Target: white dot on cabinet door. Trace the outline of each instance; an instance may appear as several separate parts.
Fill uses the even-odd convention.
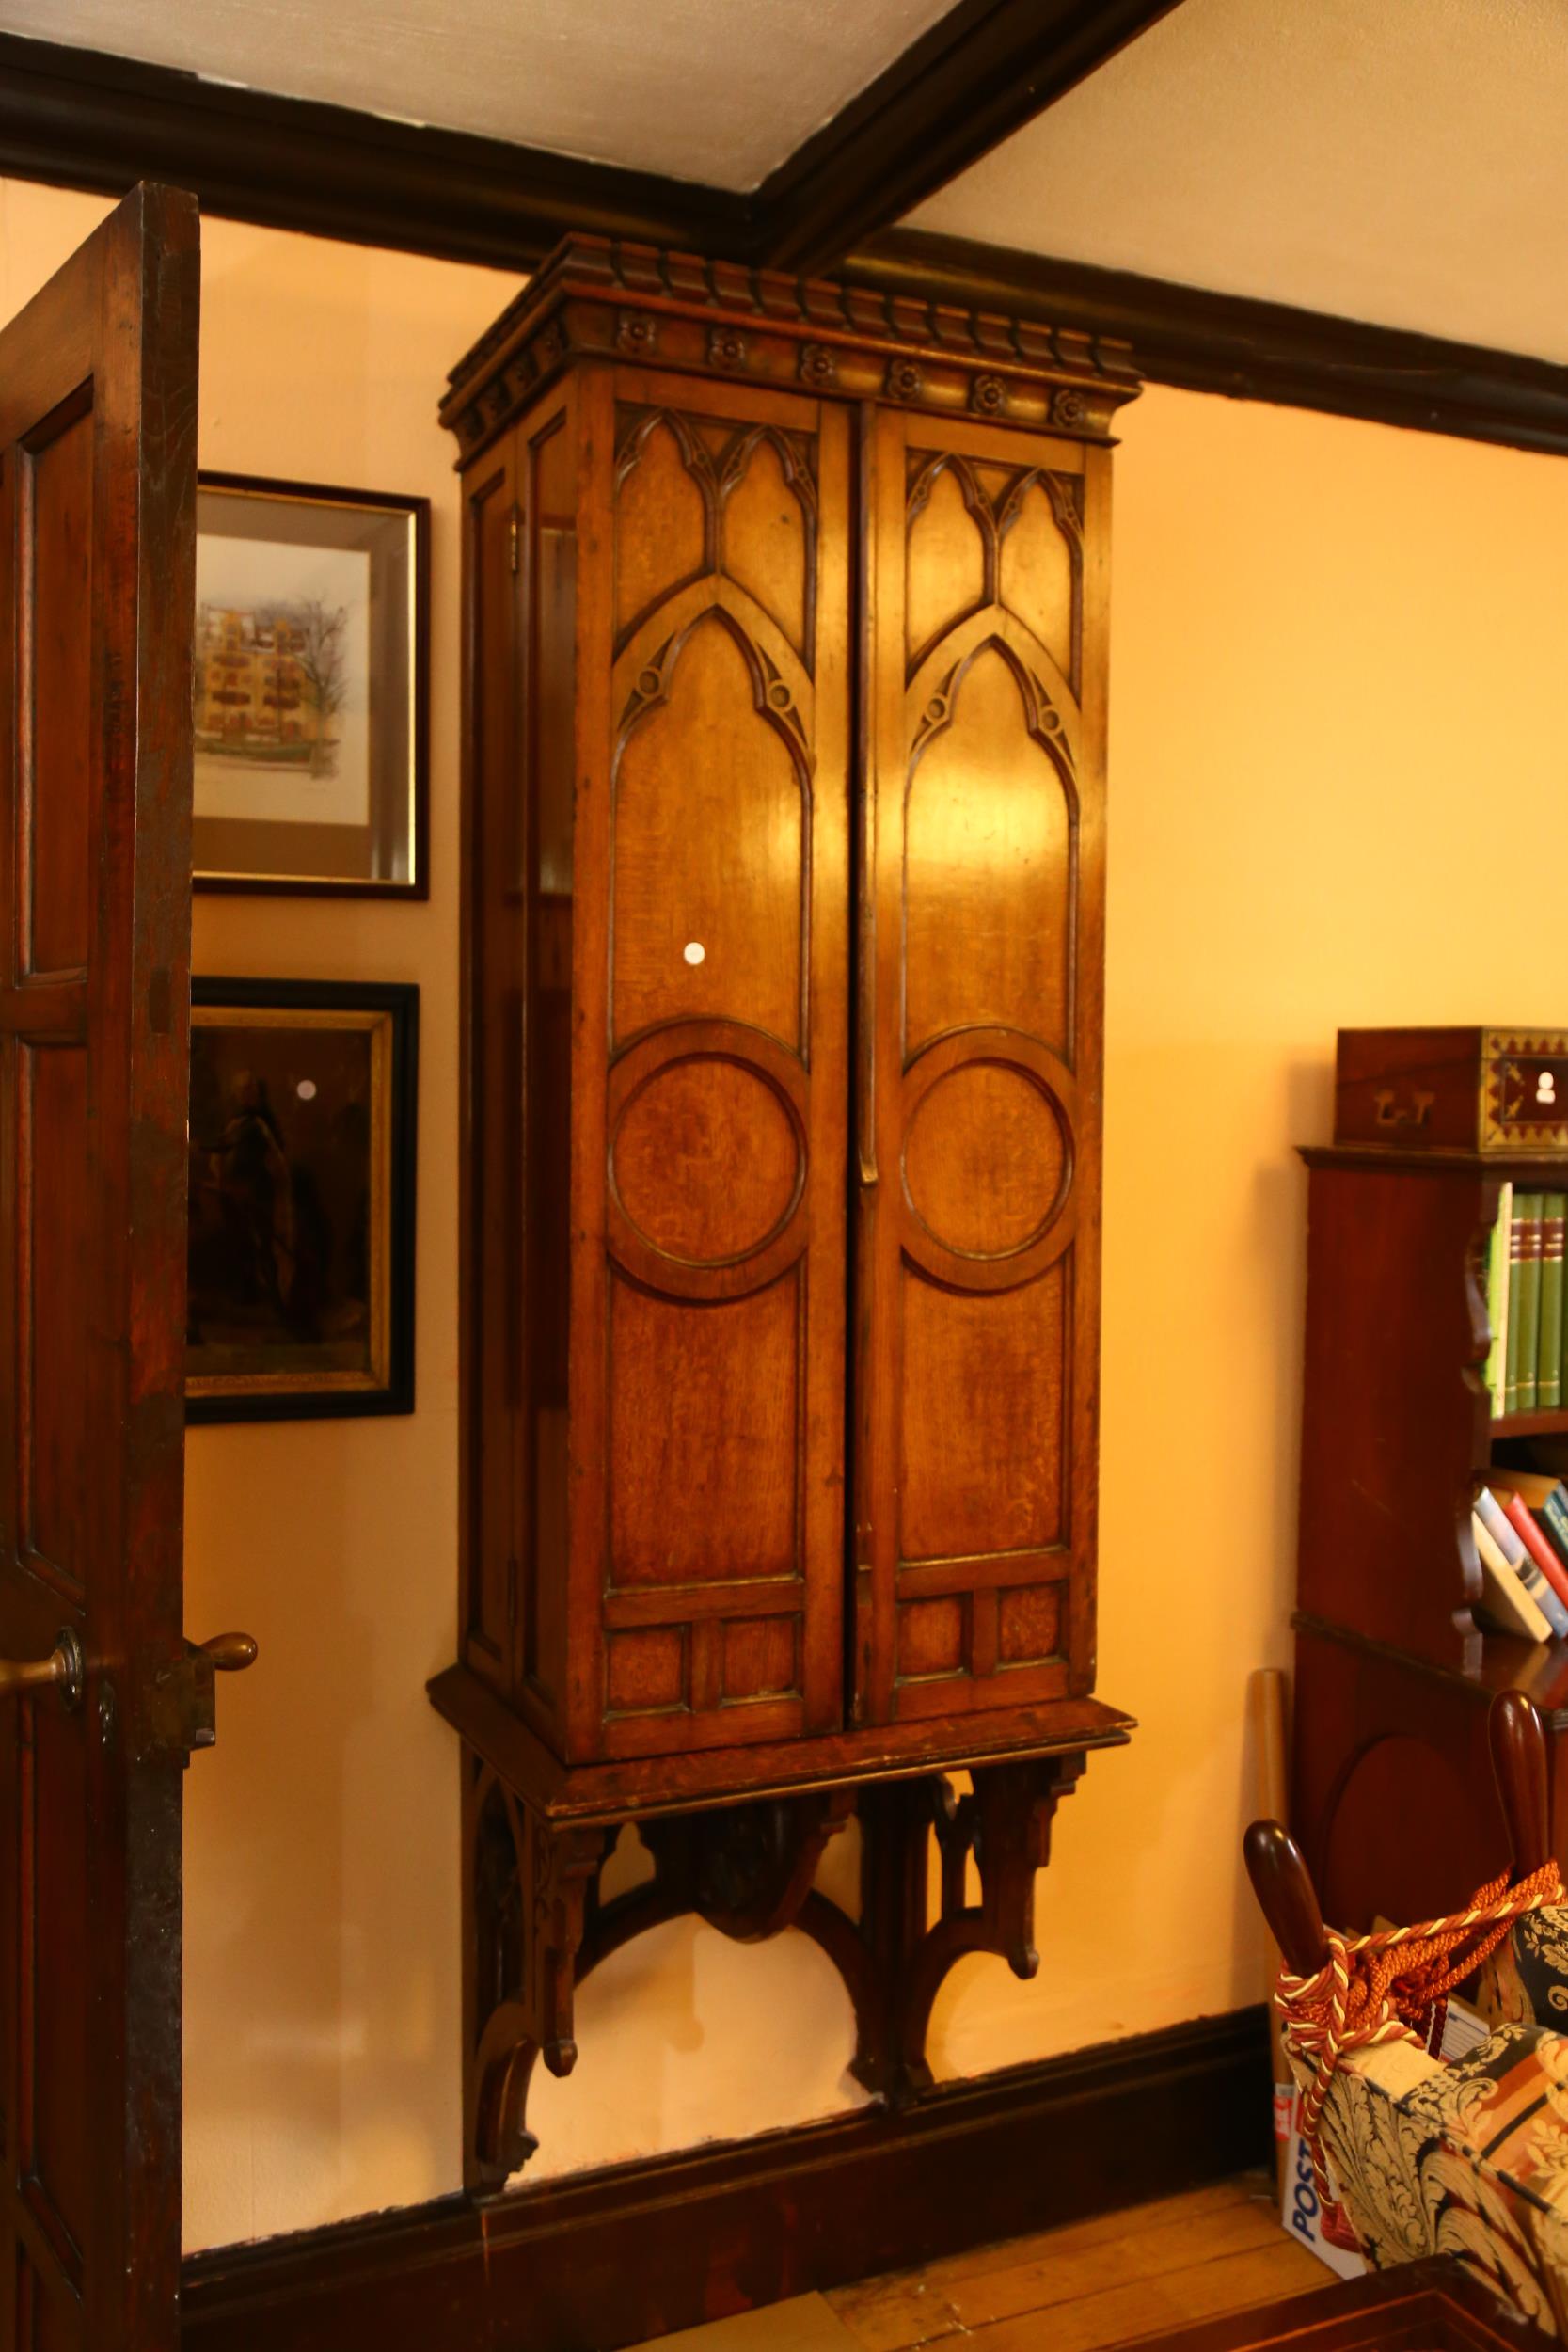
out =
[[[317,1087],[315,1082],[308,1077],[298,1082],[296,1090],[299,1098],[308,1102],[313,1100],[317,1093]]]
[[[705,949],[702,943],[697,941],[689,941],[685,946],[683,952],[685,961],[689,965],[694,967],[702,964],[705,958]]]

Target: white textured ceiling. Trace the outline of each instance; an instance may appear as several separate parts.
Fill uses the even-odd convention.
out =
[[[1032,123],[918,209],[908,225],[1568,361],[1568,0],[1182,0],[1180,5]]]
[[[446,0],[0,0],[0,29],[224,78],[276,94],[323,101],[748,191],[948,9],[953,0],[468,0],[457,10]]]

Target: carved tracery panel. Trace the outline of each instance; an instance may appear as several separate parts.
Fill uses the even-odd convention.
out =
[[[826,435],[815,403],[704,393],[704,409],[652,404],[646,378],[617,414],[612,555],[618,635],[609,684],[609,915],[606,954],[604,1313],[599,1353],[606,1489],[599,1575],[603,1626],[600,1751],[625,1756],[828,1729],[841,1719],[842,1536],[833,1496],[843,1440],[843,1193],[847,1087],[841,1015],[847,971],[847,652],[842,619],[820,640],[822,508],[829,505],[841,542],[847,518],[847,428],[835,415]]]
[[[862,1705],[879,1722],[1054,1697],[1087,1686],[1085,1585],[1092,1572],[1094,1291],[1098,1186],[1081,1181],[1098,1156],[1101,844],[1099,718],[1086,719],[1076,693],[1084,643],[1083,470],[1078,452],[1042,467],[1039,446],[986,427],[958,426],[940,449],[901,416],[881,419],[874,566],[881,606],[903,599],[901,675],[884,646],[877,704],[875,855],[868,873],[876,949],[871,1087],[872,1245],[863,1259],[860,1311],[871,1334],[863,1416]]]

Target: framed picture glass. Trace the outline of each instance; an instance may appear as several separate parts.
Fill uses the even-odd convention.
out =
[[[418,988],[198,978],[192,991],[186,1405],[190,1422],[403,1412],[413,1409],[413,1307]]]
[[[426,735],[428,501],[204,472],[198,482],[195,666],[194,866],[198,890],[427,897]]]

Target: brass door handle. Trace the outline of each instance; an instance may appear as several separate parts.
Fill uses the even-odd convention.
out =
[[[227,1672],[243,1671],[254,1663],[260,1648],[254,1637],[243,1632],[226,1632],[214,1636],[196,1645],[210,1661],[215,1670]]]
[[[59,1691],[64,1707],[73,1708],[81,1698],[84,1677],[84,1660],[80,1642],[73,1629],[64,1628],[58,1635],[53,1651],[41,1660],[24,1661],[0,1659],[0,1697],[53,1687]]]
[[[73,1629],[62,1629],[50,1654],[34,1661],[0,1659],[0,1698],[50,1688],[57,1689],[68,1710],[80,1703],[85,1680],[85,1661],[80,1641]],[[255,1663],[259,1646],[254,1637],[243,1632],[225,1632],[196,1645],[216,1671],[239,1672]]]
[[[222,1632],[202,1643],[183,1642],[180,1659],[155,1677],[150,1697],[160,1739],[168,1746],[182,1748],[187,1755],[215,1744],[214,1674],[245,1670],[256,1661],[259,1646],[254,1638],[245,1632]]]

